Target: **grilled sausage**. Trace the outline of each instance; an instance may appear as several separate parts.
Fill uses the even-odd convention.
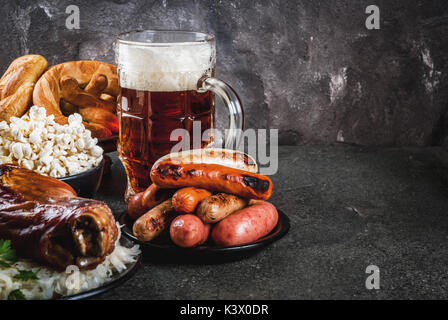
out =
[[[188,214],[186,213],[193,213],[196,209],[199,202],[208,197],[212,195],[208,190],[197,188],[191,187],[187,187],[189,188],[184,188],[176,191],[172,198],[173,206],[176,212]]]
[[[193,187],[201,188],[213,191],[228,193],[251,199],[267,200],[272,195],[273,187],[271,180],[267,177],[259,174],[214,164],[187,164],[177,163],[170,161],[162,161],[155,164],[151,170],[151,180],[158,186],[162,188],[170,188]]]
[[[258,172],[258,168],[255,159],[241,151],[218,148],[206,148],[204,149],[198,149],[186,150],[181,152],[168,154],[158,159],[156,163],[164,161],[168,161],[185,164],[188,163],[200,163],[217,164],[232,168],[238,169],[251,172]]]
[[[258,202],[232,214],[220,222],[213,228],[212,235],[212,239],[217,245],[230,246],[246,244],[257,240],[266,235],[274,229],[278,221],[278,213],[275,207],[268,202],[262,201],[263,202]]]
[[[136,220],[133,226],[133,234],[141,241],[150,241],[159,236],[162,232],[168,228],[171,222],[175,215],[175,211],[173,209],[171,198],[166,200],[149,211]]]
[[[238,197],[234,195],[223,193],[219,193],[209,197],[201,201],[198,206],[196,212],[197,216],[205,223],[216,223],[222,220],[232,213],[245,207],[248,203],[247,199]]]
[[[128,203],[128,207],[127,211],[129,216],[134,220],[138,219],[144,212],[142,208],[142,199],[144,192],[140,192],[131,197]]]
[[[171,197],[174,192],[174,190],[161,189],[154,184],[152,184],[144,191],[135,195],[129,200],[128,205],[128,213],[131,218],[135,220],[148,211],[164,201]]]
[[[204,243],[208,238],[210,230],[210,224],[204,224],[197,216],[190,214],[184,214],[176,217],[172,222],[170,228],[170,236],[173,242],[177,245],[181,247],[195,247],[200,245]]]

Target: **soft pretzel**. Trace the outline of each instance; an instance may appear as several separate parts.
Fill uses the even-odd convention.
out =
[[[22,116],[27,110],[31,101],[34,87],[36,82],[48,66],[47,60],[43,57],[39,55],[25,55],[14,60],[0,80],[0,121],[6,120],[7,122],[13,116],[18,117]]]
[[[116,101],[119,91],[117,72],[115,66],[107,63],[96,61],[71,61],[51,67],[39,80],[36,84],[33,95],[33,103],[43,107],[47,110],[47,114],[54,114],[56,123],[66,124],[68,115],[76,112],[82,114],[85,127],[92,131],[92,135],[99,138],[108,137],[118,132],[118,119],[115,114],[116,106]]]

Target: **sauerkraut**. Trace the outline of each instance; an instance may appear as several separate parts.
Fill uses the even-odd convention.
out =
[[[50,299],[62,296],[67,296],[87,291],[98,287],[111,281],[113,275],[125,271],[131,263],[135,262],[140,252],[139,246],[135,245],[128,248],[120,244],[121,233],[120,231],[114,251],[94,270],[78,271],[75,265],[67,268],[66,272],[59,272],[36,263],[28,259],[20,259],[8,268],[0,266],[0,299],[6,300],[11,292],[18,289],[22,292],[26,299]],[[14,278],[19,272],[19,270],[31,270],[37,275],[38,279],[34,280],[22,281]]]

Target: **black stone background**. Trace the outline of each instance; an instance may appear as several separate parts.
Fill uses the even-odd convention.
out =
[[[38,53],[43,55],[53,64],[75,59],[95,59],[114,62],[112,44],[117,34],[134,29],[184,29],[210,32],[217,36],[218,55],[217,76],[231,84],[237,90],[245,105],[248,128],[279,128],[281,144],[303,145],[330,144],[336,141],[365,145],[390,146],[448,145],[447,95],[448,77],[448,2],[444,0],[425,1],[407,0],[390,0],[262,1],[243,0],[217,1],[210,0],[116,1],[52,1],[42,0],[24,1],[2,0],[0,8],[0,38],[2,45],[0,52],[0,71],[4,71],[13,59],[26,53]],[[366,7],[374,3],[381,9],[381,30],[369,30],[365,27]],[[80,6],[81,30],[69,30],[65,27],[66,7],[72,4]],[[226,126],[220,113],[218,126]]]

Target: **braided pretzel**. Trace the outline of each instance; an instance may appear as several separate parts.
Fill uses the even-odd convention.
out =
[[[34,87],[37,80],[47,68],[48,64],[47,60],[43,57],[39,55],[25,55],[14,60],[0,80],[0,121],[9,121],[11,116],[21,117],[27,110],[31,101]]]
[[[67,116],[75,112],[79,113],[83,116],[84,125],[91,131],[93,136],[99,138],[109,137],[114,133],[118,133],[118,119],[115,114],[116,106],[116,100],[119,93],[118,80],[116,67],[107,63],[95,61],[71,61],[51,67],[39,80],[36,84],[33,95],[33,104],[44,107],[47,111],[47,115],[54,114],[56,123],[63,124],[68,123]]]

